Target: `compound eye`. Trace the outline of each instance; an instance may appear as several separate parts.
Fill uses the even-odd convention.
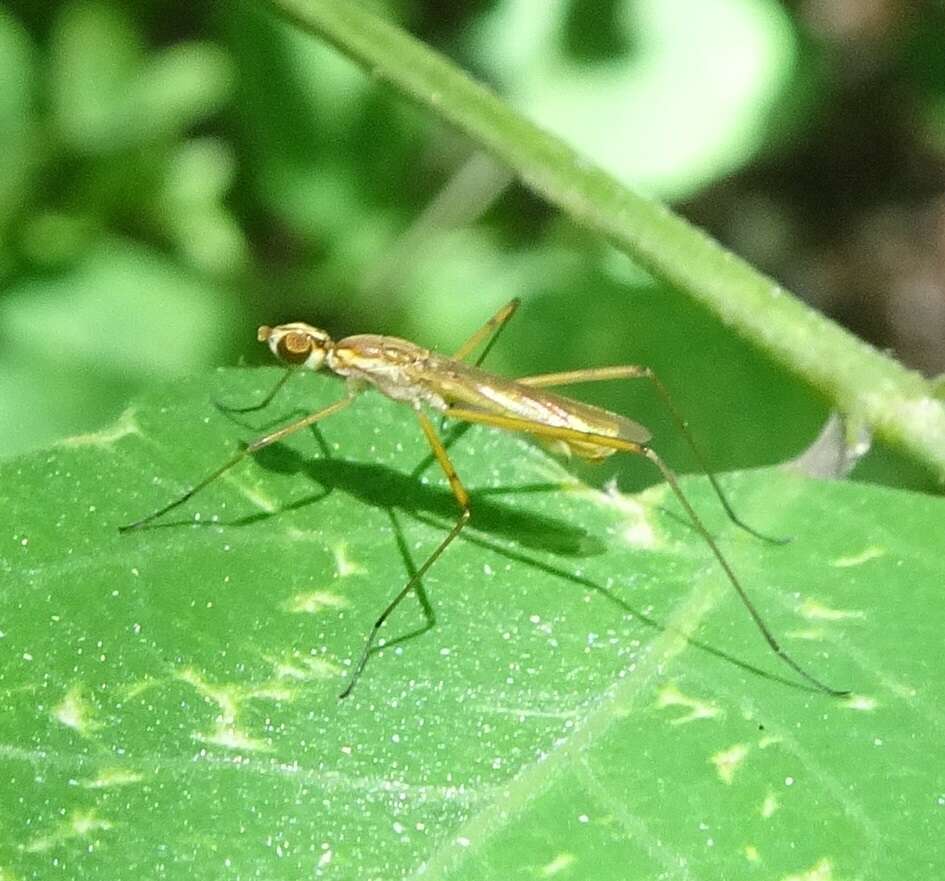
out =
[[[313,342],[307,334],[291,330],[279,339],[277,345],[277,353],[279,358],[288,363],[298,364],[306,361],[313,348]]]

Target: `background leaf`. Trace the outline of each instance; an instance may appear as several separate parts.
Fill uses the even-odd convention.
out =
[[[0,279],[5,273],[9,257],[4,246],[6,227],[28,189],[35,164],[34,154],[38,140],[31,115],[35,87],[34,52],[28,35],[5,9],[0,9],[0,121],[0,149],[4,158],[3,173],[0,177],[0,267]]]
[[[375,655],[350,700],[336,699],[350,659],[360,648],[368,624],[454,517],[452,499],[435,467],[417,472],[427,453],[408,409],[368,394],[324,425],[319,438],[308,433],[257,456],[154,528],[120,536],[115,529],[164,503],[266,426],[339,397],[341,386],[324,377],[297,376],[270,409],[234,424],[208,402],[251,403],[272,386],[278,371],[258,369],[178,383],[137,402],[110,428],[4,464],[0,568],[8,587],[0,596],[0,870],[8,877],[393,878],[668,878],[928,876],[945,857],[940,830],[945,802],[942,726],[941,499],[849,483],[819,483],[769,469],[724,477],[737,509],[756,526],[795,537],[787,547],[766,547],[730,527],[698,478],[685,486],[787,648],[830,682],[854,689],[852,698],[836,701],[791,686],[664,486],[630,498],[591,491],[523,439],[474,427],[455,441],[451,455],[473,495],[474,524],[425,579],[440,621],[433,630]],[[409,603],[386,628],[388,640],[423,624],[418,609]]]
[[[50,440],[61,435],[67,426],[80,420],[99,425],[108,413],[120,408],[137,385],[180,375],[192,370],[207,358],[219,359],[223,353],[221,339],[232,322],[220,288],[146,247],[124,239],[100,243],[67,270],[36,278],[26,278],[8,288],[0,304],[0,320],[8,337],[0,358],[0,410],[14,415],[24,432]],[[169,312],[176,316],[173,326],[164,320]]]
[[[405,96],[435,112],[517,175],[533,192],[589,230],[613,242],[653,276],[689,295],[747,340],[802,378],[837,407],[941,480],[945,479],[945,413],[922,376],[868,345],[806,305],[771,278],[744,261],[671,210],[629,188],[566,142],[514,111],[484,85],[446,58],[365,6],[332,0],[270,0],[271,5],[300,27],[332,44],[373,74],[388,80]]]
[[[507,0],[485,16],[474,32],[475,52],[508,101],[526,116],[563,138],[616,177],[640,191],[668,199],[680,197],[748,160],[761,144],[768,115],[789,78],[798,50],[785,12],[761,0],[706,0],[695,5],[687,0],[641,0],[601,4],[595,0]],[[718,47],[723,42],[731,47],[724,64],[719,64]],[[596,26],[588,29],[586,16],[593,16]]]
[[[61,436],[97,429],[156,375],[168,375],[166,339],[187,341],[187,371],[263,357],[250,330],[261,323],[302,317],[341,332],[380,329],[445,347],[513,293],[535,303],[525,344],[498,356],[512,374],[645,359],[672,383],[719,468],[742,468],[795,456],[816,435],[830,405],[850,412],[849,398],[832,401],[734,339],[727,270],[696,262],[685,248],[667,261],[693,285],[717,284],[724,323],[548,207],[481,152],[483,138],[461,136],[444,120],[465,108],[440,88],[427,89],[429,108],[412,106],[391,84],[420,69],[409,53],[385,49],[367,74],[342,54],[268,13],[268,4],[196,5],[174,0],[123,5],[93,0],[9,1],[0,15],[0,133],[6,162],[0,185],[0,304],[0,402],[0,455],[38,448]],[[541,123],[573,139],[606,130],[608,137],[580,145],[597,165],[626,157],[629,183],[650,192],[688,194],[678,210],[875,346],[930,376],[942,372],[941,168],[945,10],[895,0],[877,17],[866,6],[750,0],[554,0],[496,0],[459,4],[398,0],[367,4],[321,0],[317,7],[364,19],[364,9],[388,16],[433,48],[535,110],[529,79],[555,68],[554,97],[606,90],[605,125],[586,125],[587,100],[544,102]],[[78,371],[68,357],[38,357],[19,335],[35,314],[22,295],[62,281],[58,315],[85,314],[82,287],[70,283],[118,241],[145,255],[133,300],[149,320],[132,369],[121,347],[102,346],[94,370]],[[932,475],[876,443],[855,474],[859,478],[932,489]],[[820,335],[808,326],[775,327],[758,308],[765,333],[834,374],[840,346],[811,347]],[[225,305],[226,321],[197,321],[151,273],[155,260],[182,274],[187,291]],[[920,381],[901,421],[935,455],[940,445],[930,391]],[[586,392],[609,406],[652,420],[647,397],[619,384]],[[889,384],[853,364],[850,396],[881,400]],[[631,222],[633,232],[659,245],[653,226]],[[83,349],[103,340],[94,327],[81,333]],[[481,36],[502,29],[495,22],[514,22],[498,42]],[[656,165],[667,190],[643,173]]]

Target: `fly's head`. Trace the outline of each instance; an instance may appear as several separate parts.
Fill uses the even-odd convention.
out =
[[[263,325],[258,330],[257,338],[261,342],[265,342],[276,357],[287,365],[307,368],[318,371],[322,366],[327,353],[333,345],[333,341],[325,331],[301,322],[294,322],[271,327]]]

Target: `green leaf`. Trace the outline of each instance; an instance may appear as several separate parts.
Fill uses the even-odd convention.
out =
[[[235,218],[225,209],[224,200],[233,182],[236,170],[235,157],[227,144],[216,138],[198,138],[177,145],[169,157],[167,170],[158,202],[158,214],[165,229],[191,264],[217,275],[224,275],[247,263],[247,246],[244,235]]]
[[[0,176],[0,246],[6,247],[2,240],[7,224],[21,209],[27,195],[35,168],[39,142],[33,111],[36,86],[34,50],[28,34],[7,9],[0,9],[0,153],[3,157],[3,172]],[[4,269],[2,262],[5,255],[0,252],[0,272]]]
[[[178,267],[158,251],[123,239],[104,239],[61,273],[25,277],[9,287],[0,301],[0,324],[4,328],[5,344],[0,357],[0,412],[15,414],[0,441],[0,451],[5,454],[39,446],[53,438],[91,427],[118,413],[129,396],[148,383],[180,375],[219,361],[233,318],[224,289]]]
[[[482,21],[474,33],[475,57],[483,59],[491,78],[509,101],[532,120],[564,138],[620,180],[651,194],[681,198],[751,158],[761,144],[774,100],[785,87],[796,60],[794,38],[788,16],[767,0],[705,0],[697,5],[685,0],[622,0],[609,4],[617,42],[630,48],[625,53],[609,53],[593,65],[566,43],[570,24],[589,38],[605,28],[600,3],[585,4],[596,14],[571,22],[578,4],[564,0],[545,0],[539,15],[532,0],[503,0]]]
[[[73,149],[90,154],[109,153],[174,136],[221,108],[231,90],[233,75],[228,57],[216,46],[200,42],[181,43],[147,58],[132,15],[118,6],[87,0],[67,3],[58,16],[53,33],[53,106],[60,135]]]
[[[454,439],[449,453],[472,494],[473,522],[424,579],[439,621],[431,630],[374,655],[351,699],[336,698],[371,622],[456,517],[453,500],[423,441],[408,408],[371,394],[323,424],[260,453],[151,528],[119,536],[117,528],[161,506],[231,455],[238,442],[342,396],[342,385],[326,377],[298,375],[266,411],[228,418],[209,401],[245,406],[260,399],[280,374],[265,370],[220,373],[167,387],[132,405],[115,425],[3,466],[0,625],[0,869],[4,877],[395,878],[841,878],[924,877],[944,860],[945,758],[942,742],[941,561],[945,552],[941,499],[846,483],[823,483],[772,470],[726,475],[723,482],[740,514],[761,529],[794,537],[787,547],[763,545],[729,525],[701,478],[683,484],[778,637],[812,671],[854,694],[841,701],[800,689],[763,642],[710,555],[663,485],[631,498],[591,491],[525,439],[477,427]],[[388,640],[411,633],[425,621],[412,597],[384,629]]]

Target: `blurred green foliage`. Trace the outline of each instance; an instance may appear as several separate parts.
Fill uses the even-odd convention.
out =
[[[624,362],[648,363],[663,375],[717,468],[748,466],[791,457],[813,438],[826,414],[824,403],[687,301],[536,200],[457,135],[337,54],[273,17],[260,2],[197,6],[169,0],[127,4],[73,0],[41,6],[15,1],[0,11],[0,408],[0,453],[22,451],[107,422],[140,387],[219,364],[267,360],[254,341],[255,325],[300,317],[336,333],[376,331],[401,335],[449,351],[512,295],[525,304],[488,364],[512,375]],[[514,103],[629,183],[658,196],[685,199],[802,134],[829,96],[825,46],[816,46],[788,10],[773,0],[549,1],[499,0],[453,6],[406,0],[382,4],[407,27],[489,80]],[[581,395],[650,423],[667,458],[686,468],[685,450],[649,390],[626,385],[580,389]],[[651,476],[636,462],[625,486]],[[941,104],[929,85],[929,120]]]

